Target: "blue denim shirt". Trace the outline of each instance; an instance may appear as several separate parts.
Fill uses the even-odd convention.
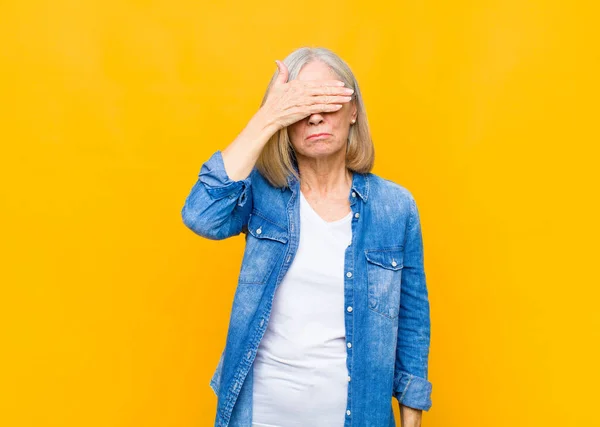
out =
[[[371,173],[365,174],[353,173],[352,186],[348,196],[352,213],[352,241],[345,253],[344,289],[347,368],[349,377],[346,412],[339,415],[345,426],[395,427],[392,402],[395,397],[401,405],[426,410],[431,407],[431,384],[428,380],[428,360],[430,340],[430,314],[424,267],[422,235],[418,210],[412,194],[400,185]],[[254,167],[247,179],[236,181],[230,179],[225,171],[221,151],[217,150],[201,167],[198,178],[186,199],[181,212],[184,224],[198,235],[210,239],[218,240],[245,233],[245,249],[233,302],[226,342],[210,383],[218,399],[215,426],[251,427],[252,417],[252,385],[253,361],[269,320],[275,290],[288,270],[298,249],[300,228],[299,203],[299,182],[292,176],[288,177],[288,187],[273,187]]]

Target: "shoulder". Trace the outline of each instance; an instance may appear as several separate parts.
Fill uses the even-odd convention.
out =
[[[411,205],[415,204],[415,200],[411,191],[401,184],[385,177],[372,173],[368,173],[367,176],[369,184],[369,199],[382,204],[397,206],[401,206],[409,210],[410,210]]]

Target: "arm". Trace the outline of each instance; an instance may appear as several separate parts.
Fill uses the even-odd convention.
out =
[[[184,224],[198,235],[215,240],[219,240],[238,235],[247,221],[253,205],[252,199],[251,178],[255,170],[254,166],[262,149],[271,136],[275,133],[275,128],[267,119],[263,110],[259,110],[245,128],[231,144],[223,151],[218,150],[202,165],[198,178],[186,199],[181,213]]]
[[[187,198],[181,212],[184,224],[199,235],[211,239],[218,240],[239,234],[246,223],[252,208],[251,176],[255,171],[255,164],[262,150],[269,140],[277,131],[314,113],[336,111],[351,99],[343,82],[337,80],[309,81],[294,80],[288,83],[289,70],[283,62],[277,61],[279,71],[274,77],[267,96],[259,110],[240,134],[225,150],[216,152],[203,164],[197,181]]]
[[[399,403],[400,411],[401,427],[421,427],[422,413],[422,409],[416,409],[405,406]]]
[[[430,340],[430,312],[424,265],[423,244],[419,213],[415,200],[412,196],[409,203],[410,211],[405,237],[403,266],[401,282],[401,291],[397,348],[394,381],[394,395],[398,401],[407,421],[403,427],[411,427],[420,425],[420,416],[421,410],[428,410],[431,406],[431,395],[432,385],[428,380],[428,360]],[[415,424],[414,418],[418,419]]]

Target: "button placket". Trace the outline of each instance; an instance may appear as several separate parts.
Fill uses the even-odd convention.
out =
[[[357,192],[352,190],[351,195],[352,199],[351,202],[354,220],[352,225],[353,233],[356,227],[354,224],[360,216],[359,210],[360,206],[356,204]],[[349,264],[346,266],[350,269],[345,274],[348,279],[353,279],[353,271],[354,261],[350,260]],[[352,388],[349,384],[348,389],[348,405],[346,413],[348,417],[351,415],[349,405],[352,393]],[[347,357],[350,361],[352,357],[352,345],[351,341],[346,342],[347,350]],[[352,302],[349,298],[346,302],[347,306],[346,307],[347,314],[352,314],[354,309],[352,305]],[[349,321],[350,329],[347,333],[347,339],[352,339],[352,326],[354,323],[352,318],[348,317]],[[351,380],[351,372],[348,366],[347,377],[348,384]],[[348,282],[348,287],[354,291],[354,279],[353,282]],[[349,248],[352,244],[352,240],[348,244]],[[350,258],[354,259],[354,254],[352,254]]]

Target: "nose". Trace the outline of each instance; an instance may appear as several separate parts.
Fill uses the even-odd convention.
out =
[[[317,125],[323,122],[323,118],[321,114],[317,113],[316,113],[309,116],[309,121],[308,119],[309,124],[316,125]]]

